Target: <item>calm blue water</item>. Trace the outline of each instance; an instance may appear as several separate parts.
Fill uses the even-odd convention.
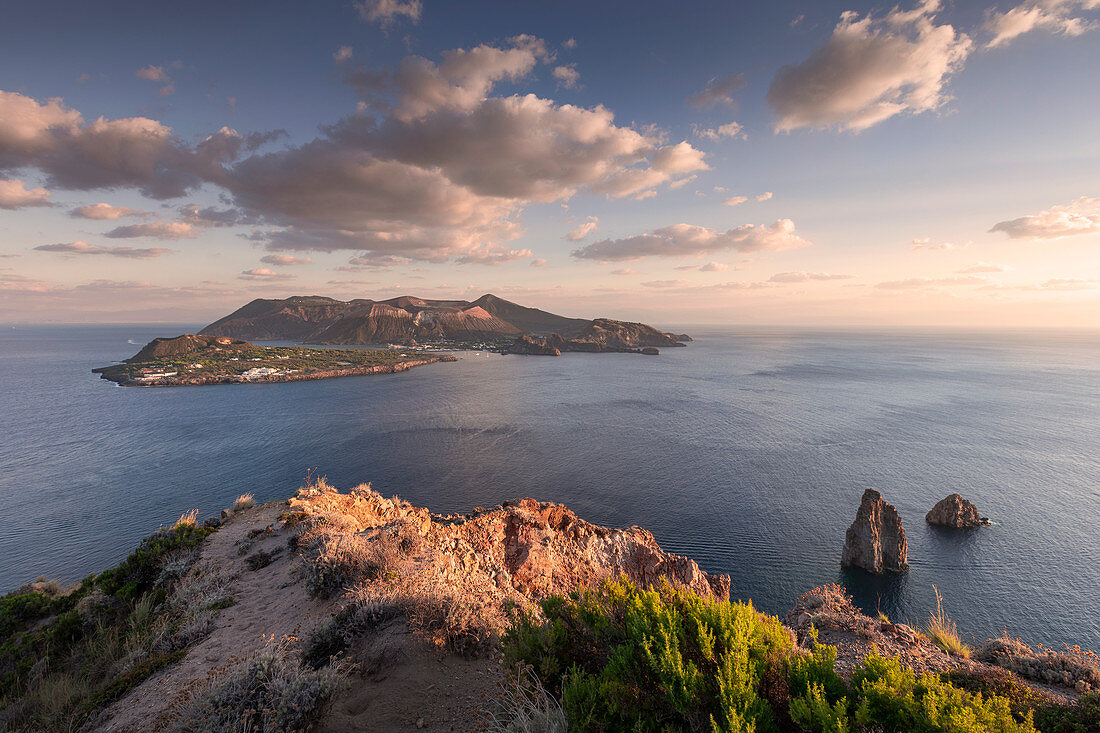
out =
[[[146,390],[119,388],[88,373],[90,369],[130,355],[151,338],[197,328],[186,326],[26,327],[0,332],[0,592],[41,574],[70,581],[114,564],[143,536],[191,507],[212,515],[248,490],[264,501],[291,495],[309,468],[321,472],[342,489],[370,480],[380,490],[447,513],[527,495],[565,503],[587,520],[614,526],[639,524],[651,529],[666,549],[694,557],[707,569],[731,574],[734,594],[772,612],[785,612],[799,593],[821,582],[844,582],[870,610],[879,606],[893,618],[924,620],[937,584],[962,631],[982,638],[1008,630],[1033,642],[1100,644],[1100,334],[843,333],[760,330],[701,334],[687,349],[665,349],[660,357],[576,354],[554,359],[465,354],[458,363],[430,365],[407,373],[297,383]],[[877,580],[838,568],[843,537],[865,487],[876,487],[898,508],[907,526],[912,572],[902,577]],[[933,530],[922,517],[936,501],[955,490],[972,500],[996,525],[964,534]]]

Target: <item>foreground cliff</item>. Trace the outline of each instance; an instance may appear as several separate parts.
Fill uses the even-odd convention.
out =
[[[542,730],[579,730],[622,730],[621,721],[663,720],[665,730],[688,730],[713,716],[721,730],[741,730],[754,719],[758,730],[821,730],[798,722],[817,715],[848,722],[829,730],[965,730],[924,725],[931,713],[918,705],[909,724],[895,712],[861,707],[868,698],[851,680],[870,673],[875,649],[901,671],[882,685],[907,685],[904,669],[932,675],[908,692],[920,697],[933,690],[940,714],[978,716],[967,730],[1030,731],[1070,731],[1058,721],[1087,721],[1100,671],[1089,654],[1035,650],[1008,638],[993,640],[971,652],[947,652],[923,628],[864,615],[836,585],[804,593],[782,624],[746,605],[728,603],[729,578],[704,572],[693,560],[665,552],[644,528],[612,529],[591,524],[560,505],[525,499],[463,514],[439,515],[363,485],[342,494],[322,480],[310,482],[289,500],[254,506],[246,495],[219,519],[199,526],[191,515],[156,534],[118,568],[93,577],[67,593],[42,583],[4,599],[4,654],[0,656],[0,730],[53,730],[73,724],[97,731],[199,730],[528,730],[534,715]],[[803,710],[800,700],[814,700],[804,675],[822,680],[825,708]],[[742,673],[714,664],[742,653]],[[629,705],[607,707],[616,697],[589,691],[615,688]],[[674,657],[682,661],[659,674],[646,666]],[[905,701],[905,695],[891,688],[887,699]],[[707,674],[690,677],[695,663]]]
[[[566,317],[519,305],[487,293],[474,301],[426,299],[406,296],[380,301],[365,299],[342,301],[320,296],[297,296],[285,299],[257,299],[202,329],[199,335],[251,340],[291,340],[309,343],[342,345],[388,343],[408,345],[427,343],[440,344],[508,344],[521,336],[550,337],[583,345],[562,350],[587,351],[612,351],[639,347],[682,346],[689,336],[662,332],[648,325],[600,318],[592,320]]]

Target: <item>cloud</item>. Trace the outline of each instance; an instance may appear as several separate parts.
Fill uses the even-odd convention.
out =
[[[688,97],[688,104],[697,108],[703,108],[721,104],[733,107],[736,104],[732,95],[745,87],[747,84],[742,73],[734,73],[718,78],[712,78],[701,91]]]
[[[672,280],[663,280],[647,281],[640,283],[643,287],[661,289],[686,287],[685,286],[691,285],[691,281],[680,279],[674,279]]]
[[[1077,36],[1100,26],[1096,20],[1091,20],[1077,15],[1083,11],[1094,11],[1100,8],[1098,0],[1029,0],[1003,12],[991,8],[987,12],[983,29],[993,37],[986,43],[986,48],[994,48],[1005,44],[1021,35],[1040,29],[1064,36]]]
[[[769,200],[773,198],[773,193],[769,191],[758,195],[754,197],[757,202],[761,202]]]
[[[530,262],[530,266],[540,268],[548,266],[549,263],[547,259],[539,258],[540,259],[535,259]]]
[[[579,87],[580,74],[575,68],[573,63],[568,65],[560,65],[553,68],[552,73],[553,78],[557,80],[559,86],[569,89],[575,89]]]
[[[1073,291],[1080,290],[1088,290],[1100,287],[1100,280],[1092,280],[1065,278],[1057,278],[1048,280],[1040,284],[1040,289],[1047,290]]]
[[[45,174],[49,189],[88,190],[103,188],[133,187],[154,198],[170,198],[200,186],[204,179],[216,181],[221,171],[220,165],[234,158],[243,146],[243,139],[234,131],[223,128],[192,147],[177,140],[170,128],[152,119],[136,117],[111,120],[101,117],[86,123],[80,113],[67,107],[57,98],[41,103],[20,93],[0,91],[0,171],[34,167]]]
[[[252,281],[263,281],[267,282],[282,281],[293,279],[295,276],[292,274],[276,272],[268,268],[256,268],[243,271],[238,275],[238,279]]]
[[[162,248],[103,247],[89,244],[83,241],[76,241],[71,243],[62,243],[41,245],[34,248],[34,250],[72,255],[104,255],[132,259],[146,259],[158,257],[164,254],[169,254],[173,250]]]
[[[783,272],[772,275],[767,282],[778,283],[799,283],[813,281],[827,281],[849,279],[853,278],[853,275],[837,274],[833,274],[821,272]]]
[[[980,262],[976,264],[956,271],[957,273],[964,274],[999,273],[1005,272],[1009,270],[1008,266],[993,263]]]
[[[561,43],[562,47],[568,50],[572,50],[576,48],[578,44],[575,38],[572,37]]]
[[[486,247],[469,250],[453,259],[460,264],[498,265],[514,261],[534,257],[530,248],[521,250],[492,247]]]
[[[713,252],[731,250],[740,252],[779,251],[807,246],[811,243],[796,235],[794,222],[788,219],[781,219],[769,226],[746,225],[722,232],[704,227],[682,223],[658,229],[651,233],[617,240],[605,239],[576,250],[571,254],[576,258],[602,261],[633,260],[648,256],[676,257],[685,256],[699,256]]]
[[[196,227],[225,227],[237,224],[241,218],[241,213],[234,209],[224,209],[220,210],[215,207],[200,208],[197,204],[184,205],[179,209],[181,222]]]
[[[183,238],[195,238],[199,232],[199,228],[192,224],[183,221],[169,222],[158,221],[118,227],[109,231],[103,235],[109,238],[130,238],[147,237],[164,240],[177,240]]]
[[[677,266],[673,269],[680,271],[693,270],[703,272],[712,272],[725,271],[731,269],[729,264],[711,261],[701,265],[685,265]]]
[[[261,257],[261,262],[278,266],[296,266],[308,264],[312,262],[311,258],[307,257],[300,257],[284,254],[274,254]]]
[[[333,58],[336,63],[343,63],[351,59],[353,55],[353,49],[349,46],[340,46],[333,55]]]
[[[408,18],[411,22],[415,23],[419,21],[422,10],[422,4],[420,0],[361,0],[352,4],[358,12],[361,19],[378,24],[384,28],[389,27],[402,17]]]
[[[954,249],[961,246],[950,242],[932,243],[931,238],[916,238],[912,240],[912,249],[916,250],[939,251],[946,251]]]
[[[612,270],[611,274],[618,276],[628,276],[637,274],[637,272],[631,268],[621,268],[621,269]]]
[[[892,290],[917,290],[950,286],[962,286],[987,284],[991,281],[988,277],[972,276],[935,278],[925,277],[918,277],[901,280],[881,282],[874,287],[881,289]]]
[[[1054,206],[1037,214],[997,223],[991,228],[989,232],[1004,232],[1009,238],[1039,240],[1054,239],[1083,234],[1094,234],[1100,232],[1100,198],[1091,198],[1083,196],[1064,206]]]
[[[882,18],[847,11],[843,13],[829,40],[806,60],[794,66],[784,66],[777,73],[767,93],[768,102],[777,115],[776,132],[783,132],[801,128],[837,128],[841,130],[860,131],[902,113],[915,114],[938,109],[950,99],[943,90],[948,78],[962,67],[972,48],[971,40],[948,24],[936,25],[935,16],[940,0],[922,0],[915,10],[903,11],[896,7]]]
[[[24,181],[16,179],[0,179],[0,209],[7,209],[12,210],[27,207],[48,207],[53,205],[49,200],[50,192],[43,188],[26,189]]]
[[[158,66],[150,65],[135,72],[135,76],[141,79],[162,83],[171,81],[163,66]]]
[[[69,212],[70,216],[77,218],[82,218],[94,220],[116,220],[124,217],[149,215],[149,213],[121,206],[115,206],[105,203],[96,203],[79,207]]]
[[[590,234],[598,231],[598,217],[592,216],[588,216],[584,222],[580,224],[565,235],[565,239],[572,241],[581,241]]]
[[[744,133],[743,126],[737,122],[731,122],[715,128],[705,128],[693,126],[693,131],[696,136],[715,141],[725,138],[747,139],[747,135]]]
[[[736,206],[748,201],[748,198],[744,196],[734,196],[723,200],[722,204],[729,206]]]

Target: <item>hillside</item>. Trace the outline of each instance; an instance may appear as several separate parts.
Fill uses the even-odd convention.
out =
[[[555,337],[564,342],[580,342],[580,347],[561,349],[577,351],[609,351],[650,346],[678,346],[688,338],[664,332],[647,325],[602,319],[589,320],[562,316],[511,302],[487,293],[476,300],[431,300],[408,296],[379,301],[364,299],[341,301],[319,296],[296,296],[285,299],[257,299],[202,329],[199,335],[251,340],[289,340],[309,343],[342,345],[388,343],[413,345],[423,343],[510,343],[520,336]]]

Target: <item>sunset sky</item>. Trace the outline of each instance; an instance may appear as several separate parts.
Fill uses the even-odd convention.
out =
[[[41,2],[9,6],[0,25],[0,320],[11,322],[210,321],[254,298],[290,296],[474,298],[486,292],[569,315],[632,318],[660,324],[727,324],[1100,327],[1100,0],[1026,0],[885,5],[845,2],[445,2],[438,0],[231,3]]]

